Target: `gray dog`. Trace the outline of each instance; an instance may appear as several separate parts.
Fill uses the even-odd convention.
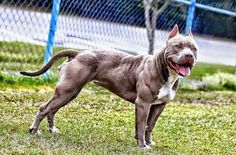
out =
[[[59,109],[67,104],[77,96],[85,84],[92,81],[96,84],[109,90],[125,100],[135,104],[135,137],[140,148],[145,149],[149,148],[149,145],[155,144],[151,139],[151,133],[155,125],[158,118],[168,102],[174,98],[179,84],[179,75],[184,76],[188,76],[196,60],[197,52],[197,45],[193,38],[191,31],[189,31],[189,36],[183,36],[179,34],[178,26],[176,24],[169,34],[166,46],[162,51],[153,56],[149,55],[145,56],[141,55],[135,56],[130,55],[120,52],[114,52],[99,50],[89,50],[85,52],[78,52],[74,50],[65,50],[58,53],[41,69],[34,72],[21,72],[21,74],[31,76],[37,76],[45,72],[61,57],[68,57],[68,61],[62,64],[60,68],[60,77],[53,97],[46,103],[40,107],[36,117],[30,129],[30,133],[37,133],[39,128],[40,122],[47,116],[50,132],[56,132],[60,131],[54,126],[54,115]]]

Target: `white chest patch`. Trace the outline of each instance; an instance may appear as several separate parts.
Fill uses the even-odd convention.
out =
[[[173,87],[175,83],[178,78],[178,76],[175,72],[170,69],[169,70],[169,75],[168,80],[159,90],[159,94],[157,95],[157,99],[152,103],[155,104],[160,104],[164,102],[166,103],[174,99],[176,92],[176,90],[173,90]]]

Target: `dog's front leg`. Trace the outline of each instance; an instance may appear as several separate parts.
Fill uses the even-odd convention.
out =
[[[164,109],[166,105],[166,103],[162,103],[162,104],[153,105],[151,106],[147,122],[147,126],[145,134],[145,140],[147,145],[155,145],[155,141],[154,143],[151,139],[151,134],[154,127],[156,123],[156,122]]]
[[[147,121],[150,109],[150,104],[148,103],[140,102],[138,99],[135,104],[135,124],[136,134],[135,138],[137,139],[138,146],[143,149],[147,149],[149,148],[145,143],[145,133]]]

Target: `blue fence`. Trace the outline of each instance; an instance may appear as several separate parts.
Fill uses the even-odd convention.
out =
[[[0,2],[0,70],[6,72],[22,70],[36,69],[41,65],[48,62],[53,53],[65,48],[87,49],[90,48],[102,48],[114,50],[118,49],[127,52],[133,52],[141,54],[147,54],[148,48],[148,41],[145,26],[144,7],[143,0],[99,0],[95,1],[79,0],[39,0],[35,1],[25,0],[4,0]],[[186,33],[190,27],[196,36],[196,40],[201,47],[199,54],[199,60],[201,61],[226,63],[234,66],[236,54],[235,54],[236,45],[232,40],[236,40],[236,34],[235,30],[236,24],[236,1],[208,0],[171,0],[168,6],[157,18],[155,37],[155,50],[157,51],[164,46],[168,32],[175,24],[178,24],[181,32]],[[222,57],[222,51],[228,52]],[[164,1],[160,0],[160,7]],[[224,28],[220,25],[224,21]],[[229,38],[231,41],[224,41]]]
[[[229,11],[227,10],[214,7],[201,4],[196,2],[196,0],[189,0],[191,1],[183,0],[173,0],[173,1],[184,4],[189,6],[189,8],[186,22],[185,31],[183,31],[187,34],[189,29],[192,28],[193,21],[194,17],[195,9],[196,7],[201,9],[205,9],[205,10],[214,12],[231,16],[236,17],[236,12]],[[56,24],[58,12],[59,11],[58,8],[59,6],[60,0],[54,0],[53,2],[52,17],[51,21],[50,30],[47,47],[47,50],[45,54],[45,61],[43,62],[47,63],[47,61],[51,58],[49,58],[52,54],[52,49],[55,32],[52,31],[56,31]],[[56,7],[57,9],[55,9]]]

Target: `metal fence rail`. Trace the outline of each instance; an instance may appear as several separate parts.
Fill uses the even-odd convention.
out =
[[[15,72],[21,70],[29,70],[37,68],[48,61],[53,53],[58,51],[63,48],[73,48],[80,49],[97,48],[116,49],[128,52],[133,52],[147,55],[148,47],[147,33],[145,27],[144,6],[143,0],[99,0],[95,1],[77,0],[54,0],[53,2],[48,0],[16,0],[10,1],[4,0],[0,2],[0,70],[4,72]],[[164,46],[168,30],[176,23],[179,25],[181,32],[186,32],[191,26],[194,33],[214,36],[233,39],[236,39],[236,34],[231,32],[232,26],[220,32],[211,29],[211,22],[217,26],[217,19],[212,19],[215,17],[225,19],[225,24],[236,24],[236,1],[204,0],[171,0],[169,4],[157,18],[155,37],[155,51]],[[236,46],[234,43],[218,41],[214,41],[214,46],[218,49],[211,49],[210,47],[213,43],[207,40],[197,38],[198,43],[202,45],[202,52],[206,51],[210,54],[214,52],[219,55],[224,48],[228,47],[228,53],[229,57],[236,56],[233,50]],[[205,53],[200,53],[200,60],[205,61]],[[212,62],[217,61],[216,58],[212,57]],[[160,0],[160,6],[165,1]],[[207,58],[210,63],[211,58]],[[230,64],[234,63],[229,60]]]

